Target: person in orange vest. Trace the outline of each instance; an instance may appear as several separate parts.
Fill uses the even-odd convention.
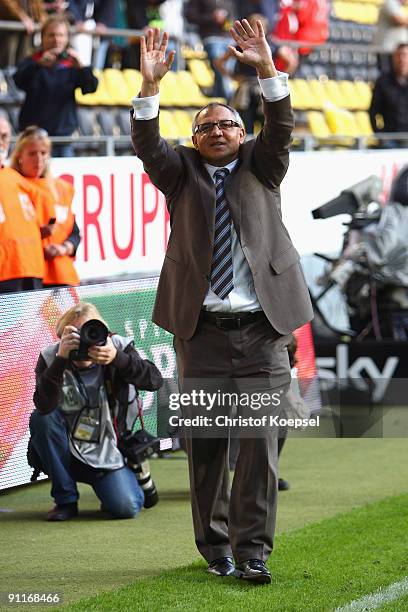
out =
[[[79,278],[74,266],[73,261],[77,248],[80,242],[80,233],[71,209],[74,191],[70,183],[61,179],[52,177],[49,170],[49,163],[51,151],[51,143],[46,131],[36,126],[29,126],[21,134],[17,140],[11,158],[11,168],[21,173],[42,194],[41,205],[36,207],[40,224],[48,229],[43,235],[43,246],[45,262],[44,287],[67,286],[74,286],[79,284]]]
[[[36,212],[36,206],[41,207],[43,197],[39,190],[19,173],[8,167],[4,166],[4,162],[7,157],[11,133],[11,127],[6,117],[0,117],[0,128],[1,143],[0,152],[0,293],[5,293],[41,289],[44,273],[44,259],[41,238],[41,234],[47,232],[46,228],[40,228],[40,222]]]

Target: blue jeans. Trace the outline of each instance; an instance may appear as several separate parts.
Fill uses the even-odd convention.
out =
[[[212,36],[203,40],[203,45],[214,72],[215,78],[213,90],[211,95],[215,97],[221,97],[229,100],[232,94],[232,84],[231,79],[221,74],[214,65],[214,60],[222,56],[228,48],[230,41],[228,38]]]
[[[54,143],[52,147],[52,153],[53,157],[73,157],[75,156],[73,146],[71,143]]]
[[[142,509],[144,501],[144,494],[134,473],[126,466],[120,469],[108,471],[95,469],[74,459],[69,449],[68,435],[66,422],[61,412],[57,409],[46,415],[41,414],[35,409],[30,418],[30,430],[33,444],[41,459],[45,471],[51,479],[52,485],[51,494],[58,505],[76,502],[79,497],[77,486],[77,481],[85,482],[91,485],[100,501],[104,510],[108,512],[115,518],[132,518]]]

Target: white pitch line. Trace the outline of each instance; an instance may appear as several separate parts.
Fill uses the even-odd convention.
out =
[[[402,580],[394,583],[387,587],[379,589],[379,591],[373,594],[364,596],[361,599],[355,600],[344,606],[335,609],[334,612],[364,612],[377,609],[386,603],[396,600],[408,593],[408,576]]]

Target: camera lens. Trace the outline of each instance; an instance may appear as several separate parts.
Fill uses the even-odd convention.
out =
[[[100,321],[96,319],[91,319],[84,324],[81,329],[80,336],[80,341],[89,346],[93,346],[97,345],[101,346],[105,344],[109,333],[108,328]]]

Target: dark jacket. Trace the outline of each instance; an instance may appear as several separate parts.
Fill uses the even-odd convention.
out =
[[[408,82],[404,84],[399,83],[393,72],[380,75],[375,84],[369,112],[372,127],[375,132],[408,132]],[[378,129],[375,118],[377,114],[383,116],[384,125],[383,129]]]
[[[165,0],[128,0],[126,3],[126,17],[129,28],[139,30],[141,30],[147,26],[149,21],[148,10],[157,7],[161,4],[163,4]]]
[[[75,97],[75,89],[80,88],[83,94],[95,92],[99,81],[93,74],[91,67],[75,68],[70,59],[63,59],[51,68],[42,67],[39,63],[42,53],[39,52],[21,62],[18,67],[13,77],[16,85],[26,93],[26,97],[21,109],[19,117],[19,130],[23,130],[30,125],[37,125],[46,130],[50,136],[70,136],[78,126]]]
[[[123,350],[118,348],[116,357],[112,363],[107,366],[103,366],[105,383],[109,402],[113,414],[119,414],[126,418],[129,400],[129,385],[133,385],[136,389],[153,391],[160,388],[163,381],[160,371],[151,361],[141,358],[134,347],[133,342],[129,343]],[[68,360],[57,356],[48,367],[44,357],[40,354],[35,370],[36,380],[36,386],[33,398],[35,406],[41,414],[46,414],[51,412],[59,406],[64,370],[71,367]],[[58,351],[58,344],[55,344],[55,351]]]
[[[66,10],[66,14],[73,23],[77,22],[81,22],[85,21],[86,17],[87,8],[88,0],[69,0],[68,9]]]
[[[229,29],[233,24],[235,17],[235,6],[233,0],[190,0],[186,8],[185,12],[187,20],[191,23],[198,25],[200,37],[205,38],[211,36],[230,36]],[[213,12],[218,9],[227,11],[227,20],[225,24],[219,25],[214,19]]]
[[[238,153],[240,162],[225,182],[225,191],[234,225],[254,280],[254,288],[262,308],[275,330],[282,334],[287,334],[310,320],[313,315],[308,292],[297,252],[282,221],[280,199],[280,184],[286,173],[289,162],[289,149],[293,124],[293,114],[289,96],[279,101],[264,103],[265,123],[258,137],[241,145]],[[189,147],[179,146],[174,149],[159,135],[159,118],[135,121],[132,116],[132,140],[134,148],[153,184],[165,194],[170,215],[171,231],[158,287],[153,317],[155,323],[182,339],[190,339],[194,333],[209,284],[214,242],[215,196],[214,184],[197,151]]]

